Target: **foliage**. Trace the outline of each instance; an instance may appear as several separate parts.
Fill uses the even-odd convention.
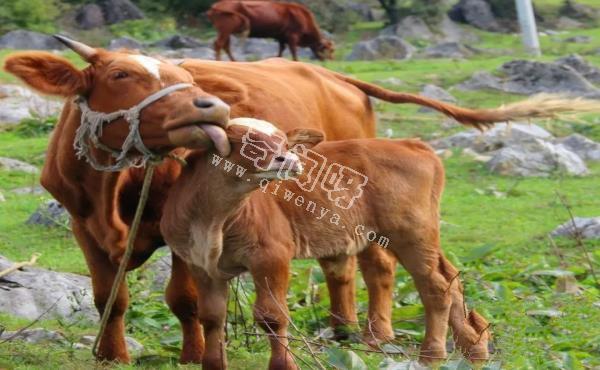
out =
[[[59,14],[59,7],[56,0],[3,0],[0,4],[0,33],[19,28],[29,29],[30,30],[49,33],[55,30],[55,26],[53,22]]]
[[[43,118],[39,117],[37,118],[27,118],[23,120],[12,130],[18,135],[22,137],[37,137],[47,135],[53,130],[57,122],[57,117],[53,117]]]
[[[420,17],[429,22],[434,23],[446,10],[443,0],[379,0],[379,2],[385,11],[390,24],[396,24],[403,18],[411,15]]]
[[[110,26],[112,33],[120,37],[126,36],[143,41],[155,41],[176,33],[176,23],[173,17],[163,17],[159,19],[152,19],[148,18],[144,19],[123,21]]]

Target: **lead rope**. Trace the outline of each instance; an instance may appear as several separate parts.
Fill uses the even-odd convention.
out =
[[[155,162],[149,162],[146,170],[140,197],[131,227],[128,235],[127,246],[120,263],[119,268],[113,282],[109,297],[104,309],[101,319],[99,332],[95,339],[92,349],[92,354],[97,358],[97,348],[106,329],[107,323],[110,315],[120,287],[124,280],[126,273],[126,268],[133,251],[134,243],[145,206],[149,195],[149,191],[155,167],[158,164]]]

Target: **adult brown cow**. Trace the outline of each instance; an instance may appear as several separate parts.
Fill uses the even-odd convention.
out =
[[[204,131],[199,125],[203,122],[224,125],[229,118],[229,104],[232,117],[254,117],[268,120],[287,130],[302,127],[320,129],[331,139],[373,137],[375,133],[375,118],[368,95],[398,103],[415,103],[433,108],[466,124],[480,127],[486,123],[553,114],[557,110],[578,109],[571,101],[554,101],[549,104],[524,102],[498,109],[470,110],[411,94],[396,93],[312,65],[276,59],[253,63],[229,63],[189,60],[178,66],[145,56],[95,49],[62,37],[64,42],[91,65],[80,71],[64,58],[48,53],[27,51],[7,58],[5,69],[22,79],[30,86],[44,93],[69,97],[51,140],[41,179],[43,186],[64,205],[73,217],[73,231],[83,251],[91,273],[96,306],[102,312],[125,247],[127,235],[141,185],[141,171],[136,169],[117,170],[113,165],[130,163],[129,156],[115,160],[113,151],[124,148],[121,154],[164,153],[178,147],[195,147],[206,143],[214,133]],[[181,322],[183,330],[182,362],[201,362],[203,341],[197,310],[198,293],[183,262],[174,255],[172,274],[166,295],[168,304]],[[394,276],[394,263],[375,246],[358,256],[370,295],[369,319],[375,336],[382,338],[391,337],[391,294]],[[140,266],[163,241],[158,224],[167,192],[180,173],[179,164],[167,162],[158,168],[129,269]],[[354,302],[355,258],[345,257],[321,261],[332,297],[332,326],[356,321]],[[122,284],[105,334],[101,339],[98,355],[100,359],[129,361],[124,338],[124,314],[128,303],[127,286]],[[116,172],[99,172],[79,158],[78,154],[107,165]],[[149,97],[157,98],[138,114],[141,103],[147,103]]]
[[[230,49],[230,35],[239,34],[244,37],[273,38],[279,42],[279,58],[283,53],[288,43],[293,59],[297,60],[297,47],[309,47],[318,59],[323,60],[332,58],[334,50],[334,43],[323,36],[311,11],[302,5],[293,3],[283,3],[267,1],[226,1],[214,3],[206,14],[218,32],[214,45],[217,60],[220,60],[221,50],[224,48],[231,61],[235,60]]]

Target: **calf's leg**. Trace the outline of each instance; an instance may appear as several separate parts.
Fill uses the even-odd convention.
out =
[[[394,256],[377,244],[373,242],[368,248],[358,255],[358,259],[363,278],[367,287],[369,298],[368,321],[363,331],[363,336],[366,342],[374,345],[380,341],[392,340],[394,336],[391,319],[392,311],[392,296],[394,287],[395,277],[396,260]]]
[[[198,295],[198,318],[204,330],[205,348],[202,360],[202,368],[205,370],[221,370],[227,368],[227,360],[226,355],[224,330],[226,322],[228,291],[228,282],[224,280],[211,279],[202,269],[190,268],[195,282]]]
[[[330,324],[334,330],[336,339],[347,339],[348,335],[348,326],[357,325],[358,321],[355,304],[355,286],[356,256],[339,255],[341,256],[318,259],[324,273],[330,297]]]
[[[432,241],[425,238],[420,240],[415,237],[409,242],[405,241],[402,245],[394,246],[393,250],[401,263],[413,278],[425,310],[425,337],[421,346],[420,361],[424,363],[432,363],[440,361],[446,358],[446,341],[450,311],[452,303],[450,288],[452,277],[448,277],[445,267],[441,262],[443,258],[438,239]],[[431,230],[426,230],[422,235],[431,234]]]
[[[458,348],[466,358],[472,361],[484,361],[489,358],[488,343],[490,335],[488,330],[489,324],[483,317],[473,310],[467,312],[463,297],[463,287],[459,277],[459,271],[444,257],[440,255],[440,264],[445,275],[446,279],[450,279],[450,292],[452,299],[451,309],[449,318],[454,340]]]
[[[279,44],[279,51],[277,56],[280,57],[284,56],[283,55],[284,49],[285,51],[286,44],[285,40],[278,40]]]
[[[172,265],[171,278],[166,290],[166,300],[171,310],[179,320],[182,326],[183,342],[180,358],[180,363],[201,363],[204,349],[204,339],[198,317],[198,293],[191,275],[186,264],[174,253],[172,253]]]
[[[91,275],[95,305],[101,317],[107,302],[118,268],[110,260],[109,255],[102,250],[94,239],[87,231],[84,225],[77,222],[73,222],[72,227],[73,232],[83,252]],[[125,281],[120,287],[104,332],[100,340],[97,352],[97,359],[103,361],[113,361],[127,363],[131,361],[128,353],[124,335],[125,331],[124,315],[128,305],[128,290]]]
[[[286,298],[289,280],[289,260],[273,258],[270,258],[253,262],[250,268],[250,271],[254,279],[257,297],[254,307],[254,316],[256,321],[265,331],[269,337],[271,348],[271,356],[269,364],[269,370],[294,370],[298,368],[288,349],[287,329],[289,315]]]

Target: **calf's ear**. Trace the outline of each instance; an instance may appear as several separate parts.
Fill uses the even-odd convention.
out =
[[[85,73],[74,66],[66,59],[47,52],[25,52],[13,54],[7,58],[4,68],[6,71],[18,77],[31,87],[45,94],[56,95],[68,97],[84,93],[89,88],[88,83],[89,79],[86,78]]]
[[[289,148],[293,148],[296,145],[304,145],[308,149],[312,148],[325,139],[325,136],[323,132],[318,130],[312,129],[298,128],[287,132],[287,136],[288,144]]]

